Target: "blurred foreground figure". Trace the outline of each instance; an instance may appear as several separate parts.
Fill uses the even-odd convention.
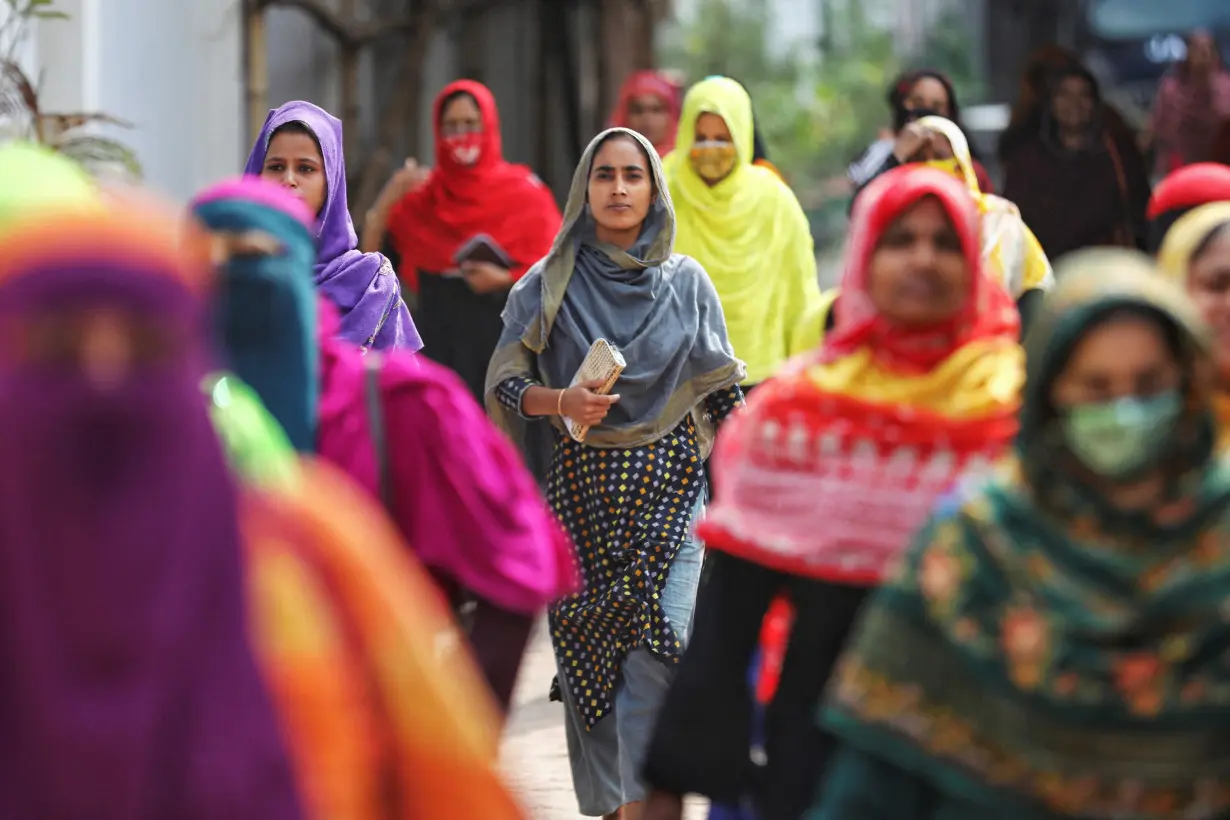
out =
[[[263,408],[226,379],[212,382],[202,292],[208,285],[208,242],[163,212],[146,213],[129,204],[112,213],[66,214],[6,232],[0,272],[0,409],[5,462],[13,478],[0,486],[0,520],[6,610],[0,623],[4,722],[14,760],[0,771],[0,810],[3,817],[228,818],[519,818],[523,815],[494,773],[498,715],[429,579],[405,552],[377,504],[327,466],[300,460]],[[262,469],[244,471],[240,487],[227,469],[217,433],[227,442],[256,442]],[[210,384],[214,428],[201,384]],[[53,559],[73,566],[54,572]]]
[[[374,351],[365,356],[337,337],[338,316],[326,299],[320,297],[310,277],[313,254],[310,213],[291,193],[260,179],[244,178],[214,185],[194,202],[194,215],[211,230],[219,281],[214,291],[215,329],[221,352],[232,373],[255,391],[299,452],[315,453],[341,468],[373,498],[380,498],[416,557],[429,569],[454,603],[475,600],[468,636],[490,685],[504,709],[509,705],[523,652],[536,618],[550,602],[574,591],[570,543],[511,444],[490,422],[456,373],[405,350]],[[247,465],[260,447],[244,449],[236,456]]]
[[[1185,214],[1202,205],[1217,202],[1230,201],[1230,167],[1212,163],[1196,163],[1182,168],[1168,175],[1154,190],[1148,205],[1146,217],[1148,221],[1148,251],[1156,253],[1170,229]]]
[[[1213,820],[1230,816],[1230,675],[1224,662],[1230,643],[1224,603],[1230,590],[1230,469],[1216,454],[1216,428],[1210,404],[1214,370],[1208,335],[1188,300],[1135,252],[1101,250],[1070,256],[1027,344],[1027,380],[1015,453],[990,471],[969,475],[940,502],[894,574],[869,603],[831,685],[822,725],[843,740],[807,820],[931,820],[1105,818]]]
[[[1169,277],[1185,289],[1212,331],[1219,376],[1219,389],[1216,395],[1216,407],[1224,438],[1230,430],[1230,202],[1219,202],[1201,206],[1181,217],[1167,234],[1158,257],[1158,264]]]
[[[1018,315],[1007,293],[984,273],[979,243],[979,213],[963,185],[945,172],[913,166],[890,171],[869,185],[857,204],[835,327],[819,349],[798,357],[751,394],[746,412],[732,417],[714,451],[715,500],[697,530],[710,552],[711,573],[697,600],[695,634],[663,706],[646,763],[647,778],[655,788],[645,814],[653,820],[679,820],[683,794],[698,793],[725,804],[750,803],[762,820],[796,820],[808,806],[835,742],[813,723],[814,710],[865,598],[889,572],[937,497],[964,468],[1004,453],[1016,431],[1017,396],[1023,374]],[[751,697],[745,673],[771,601],[787,591],[796,613],[777,688],[766,710],[762,760],[751,759]]]
[[[296,820],[304,815],[277,716],[250,645],[238,500],[198,389],[207,366],[199,306],[190,277],[205,271],[185,264],[166,226],[124,217],[59,213],[29,226],[6,225],[0,267],[0,440],[4,468],[0,484],[0,719],[5,734],[0,757],[0,816],[7,818],[130,820]]]

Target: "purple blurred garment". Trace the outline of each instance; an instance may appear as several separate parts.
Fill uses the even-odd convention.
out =
[[[305,101],[291,101],[270,112],[246,164],[245,175],[261,175],[270,140],[274,131],[287,123],[298,122],[308,127],[316,137],[322,152],[326,176],[327,194],[325,204],[319,216],[316,233],[318,244],[315,277],[317,286],[337,307],[342,315],[341,337],[359,346],[380,349],[398,348],[416,351],[422,348],[422,341],[401,295],[400,284],[388,259],[377,253],[363,253],[357,250],[358,239],[348,210],[341,121],[319,107]]]
[[[66,230],[63,243],[38,251],[40,261],[0,281],[0,325],[13,331],[0,337],[0,715],[0,818],[49,820],[300,820],[303,811],[273,704],[250,648],[237,496],[198,387],[206,366],[198,303],[171,272],[140,270],[160,254],[109,239],[112,218],[99,218],[100,228]],[[110,390],[90,384],[70,357],[72,324],[52,325],[56,355],[51,363],[30,361],[19,338],[48,340],[47,327],[24,334],[24,323],[46,314],[105,307],[181,329],[184,346],[161,345],[134,358],[141,363]]]

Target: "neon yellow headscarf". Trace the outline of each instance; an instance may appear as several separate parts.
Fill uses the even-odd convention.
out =
[[[28,215],[31,211],[48,207],[93,208],[102,207],[103,200],[93,179],[80,165],[58,153],[37,144],[18,141],[0,146],[0,229]]]
[[[719,293],[735,354],[746,362],[749,385],[765,380],[790,356],[800,351],[796,328],[806,315],[812,314],[820,297],[813,242],[808,221],[793,193],[772,170],[753,164],[753,123],[751,101],[744,87],[727,77],[712,77],[693,86],[685,96],[675,149],[663,162],[676,215],[675,251],[694,257],[705,268]],[[737,152],[737,164],[727,177],[711,187],[692,168],[688,157],[695,140],[695,122],[702,113],[717,114],[728,124]]]
[[[968,143],[959,126],[944,117],[928,116],[917,120],[920,126],[945,137],[951,145],[965,182],[978,203],[982,217],[982,241],[983,255],[988,271],[1017,299],[1030,289],[1049,289],[1054,283],[1052,268],[1039,242],[1023,221],[1017,206],[1004,198],[981,192]]]

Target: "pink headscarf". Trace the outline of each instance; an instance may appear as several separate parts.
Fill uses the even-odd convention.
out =
[[[681,108],[681,89],[661,72],[652,70],[644,70],[635,72],[629,76],[622,86],[618,100],[607,127],[628,127],[628,107],[634,98],[642,96],[655,96],[662,100],[669,110],[671,121],[661,142],[654,146],[660,156],[666,156],[674,147]]]
[[[1214,47],[1214,62],[1206,81],[1192,77],[1186,59],[1160,81],[1154,107],[1153,129],[1159,144],[1159,173],[1165,174],[1191,163],[1208,161],[1212,158],[1213,148],[1224,121],[1230,118],[1230,76],[1221,63],[1220,56]],[[1211,37],[1205,32],[1195,32],[1187,38],[1189,43],[1201,37]]]
[[[391,350],[382,355],[379,383],[387,449],[392,515],[417,557],[429,568],[447,576],[480,597],[510,611],[533,614],[576,589],[570,542],[511,443],[496,430],[459,378],[449,370],[420,357]],[[337,338],[338,317],[332,305],[320,299],[321,387],[318,441],[320,455],[337,464],[372,494],[380,495],[379,469],[370,429],[364,356]]]

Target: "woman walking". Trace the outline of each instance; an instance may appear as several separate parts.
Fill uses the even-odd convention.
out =
[[[709,275],[720,298],[734,351],[747,365],[746,387],[751,387],[770,376],[792,354],[801,352],[795,333],[820,300],[813,241],[808,220],[792,191],[773,170],[754,164],[754,123],[750,96],[740,84],[727,77],[711,77],[693,86],[685,97],[675,151],[663,162],[677,219],[677,250],[695,258]]]
[[[715,499],[698,531],[711,555],[712,570],[697,602],[696,633],[663,708],[647,762],[647,776],[656,789],[647,816],[653,820],[679,820],[684,794],[697,793],[726,804],[750,803],[762,820],[797,820],[810,802],[835,742],[813,725],[812,714],[864,599],[888,573],[936,498],[964,468],[1004,452],[1016,430],[1017,393],[1023,376],[1017,314],[1008,296],[982,271],[977,210],[961,184],[943,172],[915,167],[898,169],[873,182],[856,207],[850,254],[834,328],[820,349],[794,361],[752,394],[748,408],[723,431],[714,455]],[[769,605],[783,591],[790,593],[796,615],[776,691],[767,709],[765,739],[754,763],[750,733],[751,701],[745,673]]]
[[[522,654],[535,621],[549,602],[575,590],[569,545],[512,445],[492,424],[452,371],[404,351],[387,351],[365,357],[337,339],[338,318],[333,306],[313,292],[310,276],[313,254],[310,213],[295,197],[262,179],[245,178],[215,185],[196,198],[192,212],[214,235],[219,284],[212,290],[219,346],[231,371],[255,390],[299,452],[318,454],[340,467],[386,506],[404,538],[456,605],[473,600],[469,637],[482,670],[502,707],[509,706]]]
[[[317,247],[314,275],[316,287],[334,304],[343,317],[339,335],[348,342],[364,350],[396,348],[417,351],[424,346],[403,299],[390,261],[378,253],[360,253],[348,205],[341,122],[319,107],[303,101],[291,101],[270,112],[247,161],[245,175],[263,177],[288,189],[305,202],[317,223],[314,231]]]
[[[993,817],[1045,820],[1118,817],[1149,820],[1225,818],[1230,812],[1230,693],[1224,658],[1230,644],[1224,605],[1230,584],[1230,475],[1219,455],[1211,399],[1215,369],[1208,334],[1187,298],[1135,252],[1100,249],[1070,256],[1027,344],[1028,373],[1015,452],[992,471],[967,478],[938,505],[897,571],[870,603],[830,688],[822,724],[843,741],[807,820],[959,820]]]
[[[526,166],[509,163],[503,158],[500,119],[494,96],[484,85],[470,80],[460,80],[443,87],[433,106],[436,154],[436,166],[429,170],[410,165],[397,173],[386,185],[364,224],[363,248],[379,249],[387,231],[401,260],[399,274],[406,287],[418,295],[416,313],[427,356],[458,373],[478,401],[482,401],[485,373],[503,327],[500,319],[510,287],[548,251],[561,222],[558,207],[549,189]],[[469,254],[475,240],[485,243],[481,252]]]
[[[549,501],[575,541],[584,590],[552,607],[549,621],[566,713],[566,733],[580,812],[588,816],[637,816],[645,793],[639,766],[657,711],[686,642],[700,569],[700,548],[689,533],[704,490],[702,463],[715,426],[741,401],[742,366],[730,346],[718,297],[699,263],[674,251],[675,214],[657,153],[647,139],[627,129],[610,129],[591,142],[574,175],[563,227],[549,254],[513,289],[505,316],[505,330],[487,378],[488,408],[505,429],[517,436],[520,420],[548,417],[556,437],[547,489]],[[598,395],[596,383],[571,384],[592,346],[602,338],[619,350],[627,364],[610,395]],[[582,442],[567,433],[569,420],[592,426]]]

